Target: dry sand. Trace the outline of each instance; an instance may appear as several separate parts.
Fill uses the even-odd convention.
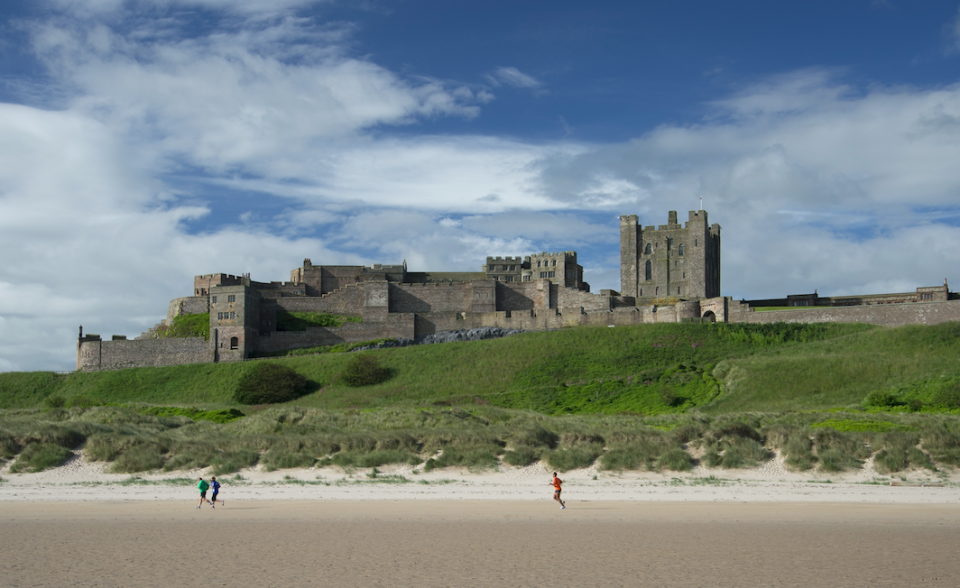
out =
[[[776,459],[757,471],[698,470],[688,473],[603,473],[592,469],[563,473],[568,509],[561,511],[551,499],[550,474],[542,464],[482,474],[449,470],[424,474],[405,466],[384,472],[393,478],[369,478],[367,469],[349,475],[337,470],[244,471],[240,480],[224,475],[225,507],[196,509],[195,480],[206,471],[131,476],[106,473],[102,465],[83,462],[79,457],[62,467],[35,474],[0,474],[0,587],[79,586],[258,586],[556,586],[960,586],[960,562],[954,553],[960,533],[960,487],[950,477],[934,478],[922,470],[897,478],[879,476],[870,466],[844,476],[788,473]]]

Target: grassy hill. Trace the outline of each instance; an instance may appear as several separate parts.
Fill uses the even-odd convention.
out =
[[[283,363],[310,379],[317,391],[297,401],[297,405],[326,409],[359,409],[400,406],[489,405],[551,413],[661,414],[695,408],[713,414],[749,411],[818,410],[858,405],[870,392],[911,388],[916,395],[960,376],[960,324],[950,323],[936,326],[914,326],[891,329],[852,324],[806,325],[728,325],[670,324],[612,328],[592,327],[522,334],[502,339],[370,351],[395,375],[383,384],[356,389],[337,381],[351,354],[333,354],[257,360]],[[0,374],[0,408],[40,407],[48,396],[81,397],[100,403],[184,404],[222,407],[235,406],[231,396],[239,378],[254,362],[231,364],[208,364],[59,375],[45,372]]]
[[[268,359],[232,364],[211,364],[58,375],[44,372],[0,374],[0,461],[16,458],[14,469],[40,469],[59,463],[82,443],[88,459],[111,461],[116,472],[212,466],[221,474],[256,463],[269,468],[302,467],[324,462],[348,468],[407,462],[432,467],[494,468],[500,463],[523,465],[541,458],[558,471],[598,462],[605,469],[689,469],[694,447],[706,464],[740,468],[764,462],[778,449],[792,468],[837,471],[858,467],[871,454],[881,472],[960,465],[960,324],[884,328],[853,324],[789,325],[662,324],[622,328],[584,328],[522,334],[502,339],[370,351],[392,374],[383,384],[358,387],[345,386],[340,376],[355,354],[337,353]],[[270,407],[237,405],[232,396],[238,380],[262,360],[289,366],[312,382],[311,393],[291,403]]]

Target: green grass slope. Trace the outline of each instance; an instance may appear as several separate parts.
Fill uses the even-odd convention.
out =
[[[296,401],[297,405],[326,409],[362,409],[400,406],[489,405],[548,413],[660,414],[683,412],[695,407],[713,413],[751,411],[814,410],[857,405],[872,391],[923,387],[930,383],[960,377],[960,324],[889,329],[847,324],[813,325],[726,325],[670,324],[609,328],[590,327],[523,334],[502,339],[371,351],[393,375],[385,384],[353,388],[337,380],[352,354],[329,354],[258,360],[282,362],[308,378],[317,391]],[[101,403],[185,404],[222,407],[236,405],[231,398],[239,378],[253,363],[209,364],[60,375],[40,372],[0,374],[0,408],[40,407],[48,396],[83,397]]]

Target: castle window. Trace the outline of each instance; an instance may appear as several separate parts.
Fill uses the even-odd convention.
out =
[[[641,288],[639,291],[639,296],[643,297],[643,292]]]
[[[652,252],[652,248],[650,243],[647,243],[645,247],[644,253],[649,256]]]
[[[506,282],[512,282],[513,280],[513,276],[506,276],[505,279]]]
[[[546,273],[548,272],[540,272],[540,278],[542,279],[546,278]]]
[[[509,267],[509,271],[515,271],[515,265],[510,265]]]
[[[234,350],[238,349],[238,344],[239,342],[237,337],[232,337],[230,340],[230,349]]]
[[[213,295],[215,296],[212,296],[212,303],[215,304],[217,303],[217,296]]]
[[[552,262],[552,266],[554,266],[554,268],[557,264],[556,260],[553,260]]]
[[[685,279],[685,272],[683,272],[682,275],[683,279]]]
[[[235,302],[235,295],[228,295],[228,299],[227,302]]]
[[[695,247],[699,246],[698,245],[698,241],[699,240],[695,239]]]
[[[541,261],[539,261],[538,260],[537,265],[538,268],[541,267]]]
[[[529,275],[524,275],[523,277],[523,281],[525,282],[529,282],[531,278],[531,276]]]
[[[652,268],[651,263],[648,259],[645,264],[645,279],[649,281],[652,277]]]
[[[548,272],[548,278],[554,278],[556,272],[552,271]]]
[[[680,292],[680,287],[677,287],[677,293],[679,296]]]
[[[679,266],[678,265],[678,261],[675,260],[675,267]]]
[[[231,320],[236,318],[235,316],[235,312],[231,312],[229,313],[230,317],[229,317]]]
[[[679,256],[683,256],[684,254],[684,245],[682,244],[680,244],[678,248],[678,252]]]

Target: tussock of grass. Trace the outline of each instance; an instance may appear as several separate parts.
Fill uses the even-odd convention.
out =
[[[585,443],[575,445],[567,449],[563,448],[545,453],[544,457],[546,462],[551,468],[561,472],[577,469],[586,468],[593,464],[603,451],[603,446],[598,443]]]
[[[37,472],[60,465],[74,455],[70,450],[60,445],[52,443],[32,442],[26,445],[10,468],[11,473],[32,472]]]

